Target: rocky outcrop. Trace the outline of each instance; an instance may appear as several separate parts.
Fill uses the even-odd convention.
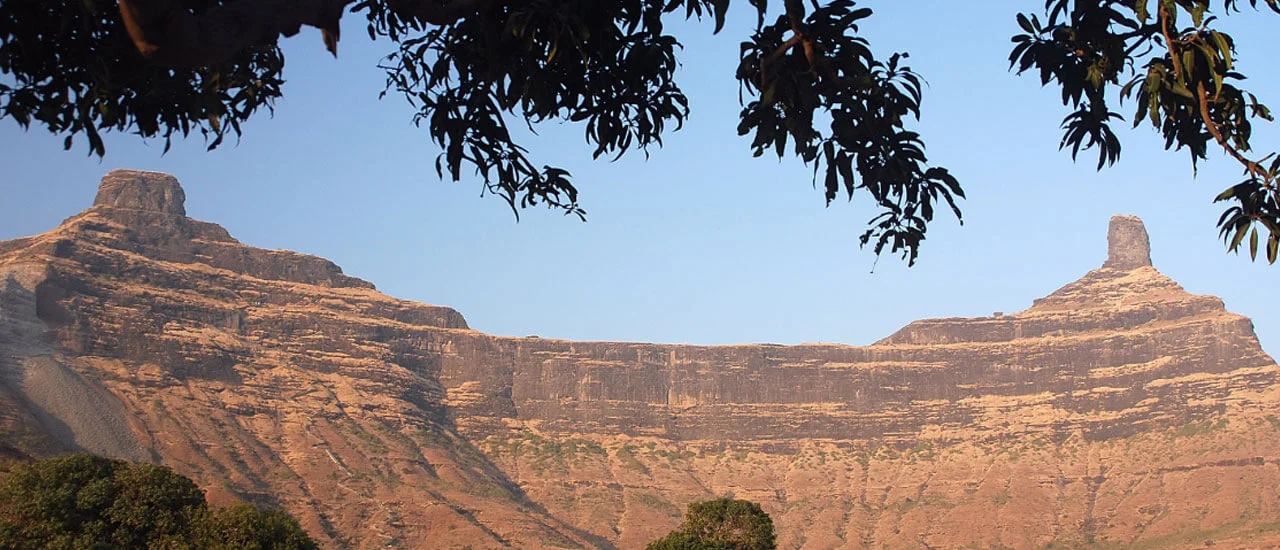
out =
[[[0,267],[14,282],[0,298],[2,380],[26,380],[39,369],[62,374],[38,385],[85,387],[84,391],[45,391],[13,381],[1,387],[0,445],[33,456],[84,447],[113,455],[141,450],[199,480],[215,500],[246,499],[288,507],[330,547],[640,547],[674,527],[686,502],[731,492],[760,502],[779,522],[782,547],[1035,547],[1141,543],[1178,547],[1215,541],[1280,541],[1267,517],[1280,507],[1277,366],[1260,348],[1248,319],[1226,312],[1217,297],[1191,295],[1151,266],[1148,238],[1136,217],[1112,219],[1107,263],[1019,312],[986,318],[918,320],[872,346],[693,346],[497,337],[473,331],[453,309],[395,300],[317,257],[243,246],[215,225],[186,218],[181,189],[168,175],[116,171],[106,176],[97,204],[46,234],[0,244]]]
[[[102,179],[94,205],[117,209],[139,210],[181,217],[186,216],[185,205],[185,193],[175,177],[163,173],[120,169],[110,172]]]
[[[1141,220],[1134,216],[1118,215],[1111,218],[1108,234],[1108,258],[1103,267],[1121,270],[1128,270],[1151,266],[1149,237]]]

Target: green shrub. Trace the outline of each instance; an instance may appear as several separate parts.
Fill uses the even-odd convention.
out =
[[[676,530],[662,539],[653,542],[648,545],[646,550],[732,550],[731,546],[713,542],[701,540],[694,535]]]
[[[205,549],[296,550],[317,548],[293,518],[280,511],[263,512],[247,504],[210,512],[202,492],[193,481],[159,465],[137,464],[84,454],[77,454],[15,465],[0,480],[0,548],[19,550],[139,549]]]
[[[684,522],[672,533],[648,545],[647,550],[776,550],[776,541],[771,518],[754,502],[722,498],[716,500],[693,503],[687,509]]]
[[[295,518],[280,510],[260,510],[247,502],[213,511],[198,529],[199,548],[211,550],[299,550],[316,548],[315,544],[301,528]]]

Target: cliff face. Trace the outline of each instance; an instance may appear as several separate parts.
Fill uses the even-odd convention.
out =
[[[402,302],[377,293],[369,283],[346,276],[330,261],[285,251],[267,251],[240,245],[218,226],[185,218],[177,180],[162,174],[116,170],[106,177],[95,205],[45,235],[0,244],[0,407],[0,440],[32,456],[81,449],[109,455],[164,462],[200,482],[216,502],[240,498],[289,508],[309,531],[332,547],[591,546],[593,537],[552,517],[455,431],[435,362],[401,357],[410,349],[444,347],[453,334],[470,334],[462,317],[452,309]]]
[[[1038,547],[1142,543],[1163,546],[1279,542],[1280,396],[1274,388],[1280,369],[1260,348],[1248,319],[1226,312],[1218,298],[1191,295],[1151,266],[1147,234],[1136,217],[1113,218],[1107,263],[1019,313],[981,318],[916,321],[873,346],[689,346],[496,337],[470,330],[457,311],[392,299],[322,258],[242,246],[218,226],[186,218],[177,180],[162,174],[116,170],[106,177],[94,206],[44,235],[0,243],[0,452],[40,455],[78,449],[168,464],[200,481],[215,500],[246,499],[285,506],[332,547],[640,547],[674,527],[686,502],[731,492],[760,502],[779,525],[781,547]]]

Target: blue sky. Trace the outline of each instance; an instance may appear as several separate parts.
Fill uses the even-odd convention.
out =
[[[720,36],[711,36],[709,24],[681,26],[681,80],[694,110],[684,130],[666,137],[666,148],[614,162],[592,162],[579,126],[549,123],[525,143],[540,162],[567,167],[579,183],[588,223],[543,210],[527,211],[518,223],[500,199],[481,196],[478,182],[440,183],[433,169],[436,151],[411,121],[412,108],[394,95],[378,101],[384,77],[375,66],[391,45],[369,42],[360,16],[346,16],[339,59],[328,57],[314,31],[285,40],[287,85],[274,117],[263,116],[248,123],[243,139],[207,153],[199,137],[178,143],[164,156],[162,142],[109,135],[105,160],[87,156],[81,145],[64,153],[60,138],[1,120],[0,240],[40,233],[91,203],[100,175],[119,166],[174,173],[185,185],[189,215],[221,224],[242,242],[266,248],[287,248],[328,258],[392,296],[456,307],[477,330],[503,335],[712,344],[830,342],[869,344],[914,319],[1014,312],[1103,263],[1107,220],[1115,212],[1142,216],[1151,235],[1155,266],[1193,292],[1222,296],[1229,310],[1252,317],[1264,348],[1280,345],[1280,268],[1225,253],[1214,226],[1221,209],[1210,202],[1219,191],[1241,179],[1239,165],[1215,154],[1194,179],[1186,154],[1162,151],[1160,137],[1146,127],[1124,132],[1121,163],[1100,173],[1057,150],[1062,109],[1056,91],[1006,71],[1016,11],[1036,8],[1041,2],[863,1],[877,13],[862,26],[877,52],[908,51],[911,65],[928,80],[921,130],[932,162],[952,169],[967,190],[964,227],[944,216],[933,223],[916,267],[859,249],[857,240],[872,212],[859,198],[825,207],[821,192],[811,187],[810,171],[795,161],[751,157],[746,138],[737,137],[737,88],[733,78],[738,45],[755,20],[743,1]],[[1277,45],[1274,14],[1249,12],[1228,18],[1224,27],[1236,34],[1250,86],[1265,102],[1280,103],[1280,77],[1266,73]],[[1255,149],[1280,150],[1280,134],[1269,124],[1255,130]]]

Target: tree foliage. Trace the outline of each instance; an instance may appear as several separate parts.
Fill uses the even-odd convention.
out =
[[[166,151],[172,139],[197,132],[208,138],[210,149],[219,145],[227,135],[240,135],[240,123],[271,105],[281,95],[283,55],[274,43],[253,45],[218,65],[194,68],[174,68],[148,63],[129,41],[115,0],[52,1],[36,0],[6,0],[0,3],[0,73],[13,77],[10,83],[0,82],[0,118],[11,118],[24,128],[34,124],[65,137],[64,146],[69,149],[77,135],[85,138],[91,153],[101,156],[105,153],[101,132],[120,131],[164,139]],[[188,0],[183,5],[199,12],[217,4],[219,0]]]
[[[113,130],[166,139],[201,132],[212,148],[280,96],[282,56],[276,42],[306,24],[322,29],[326,47],[336,53],[343,11],[365,17],[370,38],[388,38],[396,48],[385,60],[386,92],[404,96],[416,109],[413,120],[442,151],[436,161],[436,174],[456,181],[473,176],[517,212],[537,204],[584,217],[576,185],[567,169],[540,163],[512,136],[511,125],[563,120],[580,126],[595,158],[615,158],[661,145],[664,134],[681,128],[689,112],[687,98],[675,78],[681,44],[664,26],[675,19],[703,20],[721,32],[731,0],[91,0],[76,2],[9,0],[0,4],[0,71],[13,79],[0,87],[0,117],[41,126],[71,142],[83,133],[93,154],[104,155],[100,132]],[[1062,87],[1062,102],[1073,110],[1064,120],[1062,145],[1074,155],[1095,148],[1100,168],[1119,159],[1121,145],[1110,124],[1125,117],[1111,108],[1123,101],[1133,102],[1133,124],[1151,123],[1170,149],[1187,149],[1196,163],[1215,144],[1243,165],[1246,178],[1217,197],[1230,204],[1220,221],[1221,235],[1233,251],[1249,240],[1249,251],[1276,261],[1280,227],[1277,187],[1280,159],[1250,152],[1251,122],[1271,116],[1254,94],[1241,88],[1233,38],[1215,27],[1214,9],[1234,15],[1244,6],[1237,0],[1046,0],[1043,14],[1017,14],[1011,67]],[[928,163],[923,137],[910,128],[922,112],[922,78],[905,64],[906,53],[877,54],[859,30],[873,13],[851,0],[748,0],[757,22],[742,44],[736,72],[742,106],[738,133],[749,137],[753,155],[795,156],[808,165],[827,202],[864,193],[877,210],[859,242],[914,262],[936,210],[944,208],[960,219],[961,184],[947,169]],[[1267,9],[1280,12],[1280,0],[1263,0]]]
[[[148,548],[221,550],[226,549],[311,549],[317,546],[290,516],[278,511],[260,511],[248,503],[210,512],[201,490],[189,479],[158,465],[136,464],[83,454],[18,464],[0,478],[0,549],[129,549]]]
[[[771,518],[754,502],[723,498],[710,501],[691,503],[687,509],[683,523],[667,536],[649,544],[646,550],[772,550],[777,547]]]
[[[1275,154],[1253,155],[1250,142],[1253,120],[1272,121],[1271,113],[1255,94],[1240,87],[1246,76],[1236,70],[1237,54],[1233,37],[1218,28],[1210,0],[1046,0],[1043,20],[1035,14],[1018,14],[1017,21],[1023,33],[1013,36],[1014,46],[1008,61],[1018,72],[1037,71],[1043,84],[1056,83],[1061,89],[1061,102],[1074,110],[1063,121],[1064,134],[1060,147],[1070,147],[1073,158],[1082,150],[1097,149],[1099,169],[1118,160],[1122,146],[1109,124],[1125,118],[1111,107],[1126,100],[1133,105],[1132,126],[1148,124],[1162,135],[1166,149],[1187,150],[1194,166],[1207,156],[1212,143],[1241,164],[1246,179],[1220,193],[1215,200],[1232,202],[1219,219],[1220,234],[1231,251],[1238,251],[1248,236],[1248,251],[1255,260],[1261,247],[1270,263],[1277,261],[1280,244],[1280,159]],[[1223,0],[1216,4],[1224,15],[1240,12],[1240,0]],[[1280,0],[1263,0],[1270,10],[1280,14]],[[1265,245],[1260,246],[1260,229],[1266,234]],[[1249,0],[1250,8],[1258,9],[1259,0]]]
[[[511,114],[530,125],[556,118],[582,124],[594,157],[619,158],[633,148],[644,150],[661,143],[664,131],[680,127],[688,113],[688,101],[675,79],[679,41],[664,30],[664,22],[672,17],[711,19],[717,32],[722,28],[729,4],[728,0],[565,0],[554,2],[493,2],[471,16],[441,26],[423,26],[380,0],[361,0],[352,9],[367,12],[369,36],[388,36],[401,47],[387,59],[388,88],[404,95],[419,109],[415,119],[444,151],[437,160],[437,173],[457,181],[469,167],[483,179],[487,189],[506,199],[514,209],[542,203],[582,217],[577,190],[565,169],[536,164],[512,138],[506,120]],[[929,166],[920,135],[905,128],[920,113],[921,82],[896,53],[882,62],[858,33],[858,22],[872,13],[848,0],[837,0],[810,8],[793,0],[773,19],[765,0],[753,1],[758,17],[755,32],[741,47],[741,60],[736,75],[745,96],[738,133],[751,136],[753,154],[796,155],[813,168],[815,185],[820,181],[828,204],[839,195],[865,189],[881,210],[859,240],[879,253],[887,249],[914,262],[937,203],[942,200],[959,217],[955,198],[964,196],[957,180],[943,168]]]
[[[315,544],[300,527],[296,519],[281,510],[260,510],[251,504],[242,503],[215,510],[194,528],[197,539],[202,542],[197,546],[209,550],[246,550],[301,549],[316,548]]]

